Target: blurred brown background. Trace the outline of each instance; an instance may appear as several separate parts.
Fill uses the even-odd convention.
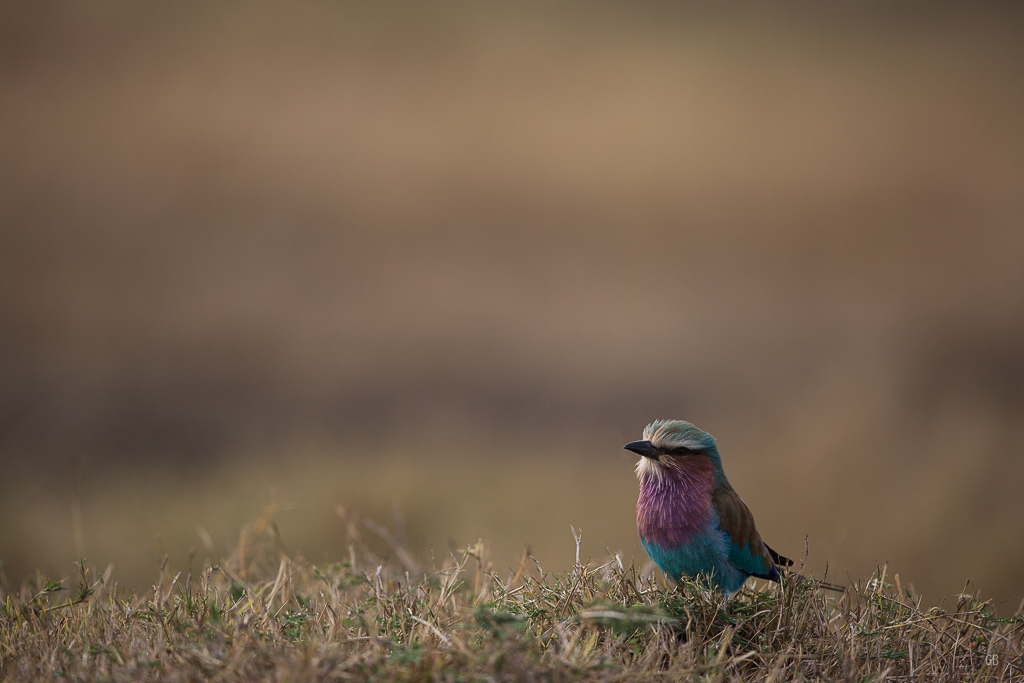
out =
[[[7,582],[17,583],[37,568],[60,578],[81,554],[125,583],[151,583],[164,551],[181,568],[191,547],[213,559],[230,553],[242,526],[273,500],[287,550],[320,562],[348,556],[339,504],[404,534],[424,561],[484,538],[498,567],[515,566],[525,543],[548,569],[569,566],[574,550],[569,524],[584,529],[583,555],[645,558],[635,538],[633,457],[621,449],[653,418],[688,418],[718,437],[727,470],[773,547],[799,558],[808,533],[811,569],[860,579],[885,560],[933,604],[959,591],[968,577],[1011,611],[1024,593],[1024,106],[1024,21],[1010,4],[957,9],[929,4],[675,6],[671,4],[118,4],[17,2],[0,5],[0,556]]]

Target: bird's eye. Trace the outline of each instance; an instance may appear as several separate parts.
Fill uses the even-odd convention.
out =
[[[698,450],[683,446],[678,446],[668,450],[667,453],[671,455],[685,455],[700,454],[704,452],[703,450]]]

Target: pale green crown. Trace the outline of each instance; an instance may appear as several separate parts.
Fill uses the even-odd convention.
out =
[[[711,435],[698,428],[689,422],[681,420],[656,420],[644,428],[643,438],[651,442],[654,446],[668,450],[679,448],[685,448],[696,451],[705,451],[714,449],[716,441]]]

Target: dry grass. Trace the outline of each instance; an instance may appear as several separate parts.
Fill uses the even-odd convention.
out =
[[[602,563],[583,563],[564,573],[548,573],[526,552],[519,567],[503,575],[490,563],[483,543],[469,547],[424,570],[381,526],[349,517],[351,543],[347,560],[320,567],[287,555],[271,510],[242,532],[236,553],[219,564],[173,572],[165,564],[152,588],[143,595],[130,594],[112,582],[109,570],[99,577],[82,561],[76,587],[39,576],[17,589],[0,591],[0,677],[4,680],[512,680],[1020,680],[1024,675],[1024,614],[999,619],[977,595],[962,594],[954,610],[922,609],[918,599],[884,568],[837,600],[803,578],[792,578],[780,587],[744,591],[729,601],[695,582],[669,588],[613,556]],[[391,545],[389,557],[376,556],[361,540],[369,529]]]

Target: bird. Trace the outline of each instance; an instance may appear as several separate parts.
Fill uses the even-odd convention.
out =
[[[715,438],[689,422],[681,420],[656,420],[645,427],[642,439],[628,443],[624,448],[641,456],[636,466],[640,487],[637,509],[638,532],[643,548],[660,569],[677,584],[685,577],[705,577],[713,587],[729,596],[740,590],[750,576],[780,582],[780,567],[792,566],[792,560],[782,556],[762,541],[750,510],[728,481],[723,469]]]

